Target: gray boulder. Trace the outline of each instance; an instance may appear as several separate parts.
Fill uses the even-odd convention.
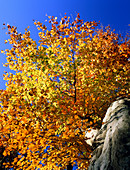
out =
[[[88,170],[130,170],[130,99],[126,98],[118,98],[117,100],[110,105],[103,120],[103,124],[101,128],[98,132],[93,141],[92,145],[94,148],[94,152],[93,150],[91,161]]]

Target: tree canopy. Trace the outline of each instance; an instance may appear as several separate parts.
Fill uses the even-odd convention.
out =
[[[4,79],[7,80],[6,89],[0,91],[0,108],[1,112],[0,117],[0,147],[4,147],[3,156],[8,156],[13,153],[16,155],[13,161],[5,160],[4,164],[7,168],[34,170],[39,168],[44,170],[51,169],[65,169],[70,162],[73,166],[76,160],[79,169],[87,169],[91,157],[92,147],[86,142],[85,131],[95,128],[100,128],[104,116],[109,105],[113,101],[119,96],[129,96],[129,85],[130,65],[129,61],[130,53],[130,42],[128,39],[122,40],[121,36],[111,31],[110,27],[102,28],[99,23],[94,21],[88,22],[83,21],[78,14],[74,21],[65,15],[59,22],[57,17],[48,17],[52,28],[47,30],[47,26],[38,21],[33,21],[39,31],[39,41],[37,44],[30,36],[29,26],[26,30],[24,34],[18,33],[17,28],[13,26],[7,25],[10,38],[4,42],[11,44],[11,48],[1,52],[6,54],[8,61],[4,65],[15,71],[15,74],[9,73],[4,73]]]

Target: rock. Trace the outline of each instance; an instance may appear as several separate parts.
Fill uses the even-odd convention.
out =
[[[94,149],[88,170],[130,170],[130,99],[124,98],[118,98],[117,100],[110,105],[103,120],[103,124],[101,128],[98,132],[94,139],[92,146],[94,147]]]
[[[85,138],[87,138],[86,143],[90,145],[91,147],[92,145],[94,140],[96,135],[97,135],[98,131],[98,129],[87,129],[89,130],[85,132]]]

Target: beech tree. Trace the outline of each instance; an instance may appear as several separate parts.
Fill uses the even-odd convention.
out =
[[[129,62],[130,50],[130,41],[126,39],[125,41],[121,40],[121,36],[111,31],[110,27],[101,28],[99,23],[94,21],[90,22],[83,22],[78,14],[74,21],[71,22],[70,17],[64,16],[59,22],[57,17],[48,17],[51,25],[51,29],[47,29],[45,25],[38,21],[34,22],[39,31],[39,43],[37,44],[30,36],[29,26],[26,30],[24,34],[18,33],[17,28],[13,26],[7,25],[10,38],[4,42],[11,44],[11,48],[1,52],[6,54],[8,61],[4,65],[15,71],[15,74],[5,72],[4,79],[7,80],[6,89],[0,91],[0,108],[1,112],[0,117],[0,146],[4,148],[3,156],[8,156],[13,153],[16,154],[12,161],[5,161],[4,165],[8,168],[34,170],[39,168],[44,170],[59,169],[64,169],[69,165],[74,165],[76,160],[79,169],[87,169],[91,157],[92,147],[85,141],[89,140],[85,136],[85,131],[101,127],[102,120],[110,103],[114,101],[117,96],[129,96],[129,84],[130,66]]]

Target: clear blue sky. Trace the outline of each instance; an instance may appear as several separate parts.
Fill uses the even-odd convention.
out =
[[[60,17],[63,16],[66,11],[67,15],[71,15],[76,16],[76,12],[80,13],[81,18],[85,21],[100,21],[104,27],[105,26],[110,25],[112,29],[116,29],[116,32],[121,33],[124,35],[128,32],[130,33],[130,27],[128,26],[130,23],[130,0],[0,0],[0,51],[11,47],[9,46],[4,44],[4,40],[8,38],[6,34],[5,35],[6,30],[2,30],[3,26],[3,22],[4,23],[16,26],[18,29],[18,31],[23,33],[25,28],[30,25],[31,34],[32,38],[38,41],[37,30],[34,25],[33,23],[33,19],[38,20],[42,22],[44,22],[46,13],[47,15]],[[6,62],[6,56],[2,54],[0,54],[0,89],[5,89],[5,82],[2,77],[4,70],[8,71],[10,70],[6,68],[1,65]]]

